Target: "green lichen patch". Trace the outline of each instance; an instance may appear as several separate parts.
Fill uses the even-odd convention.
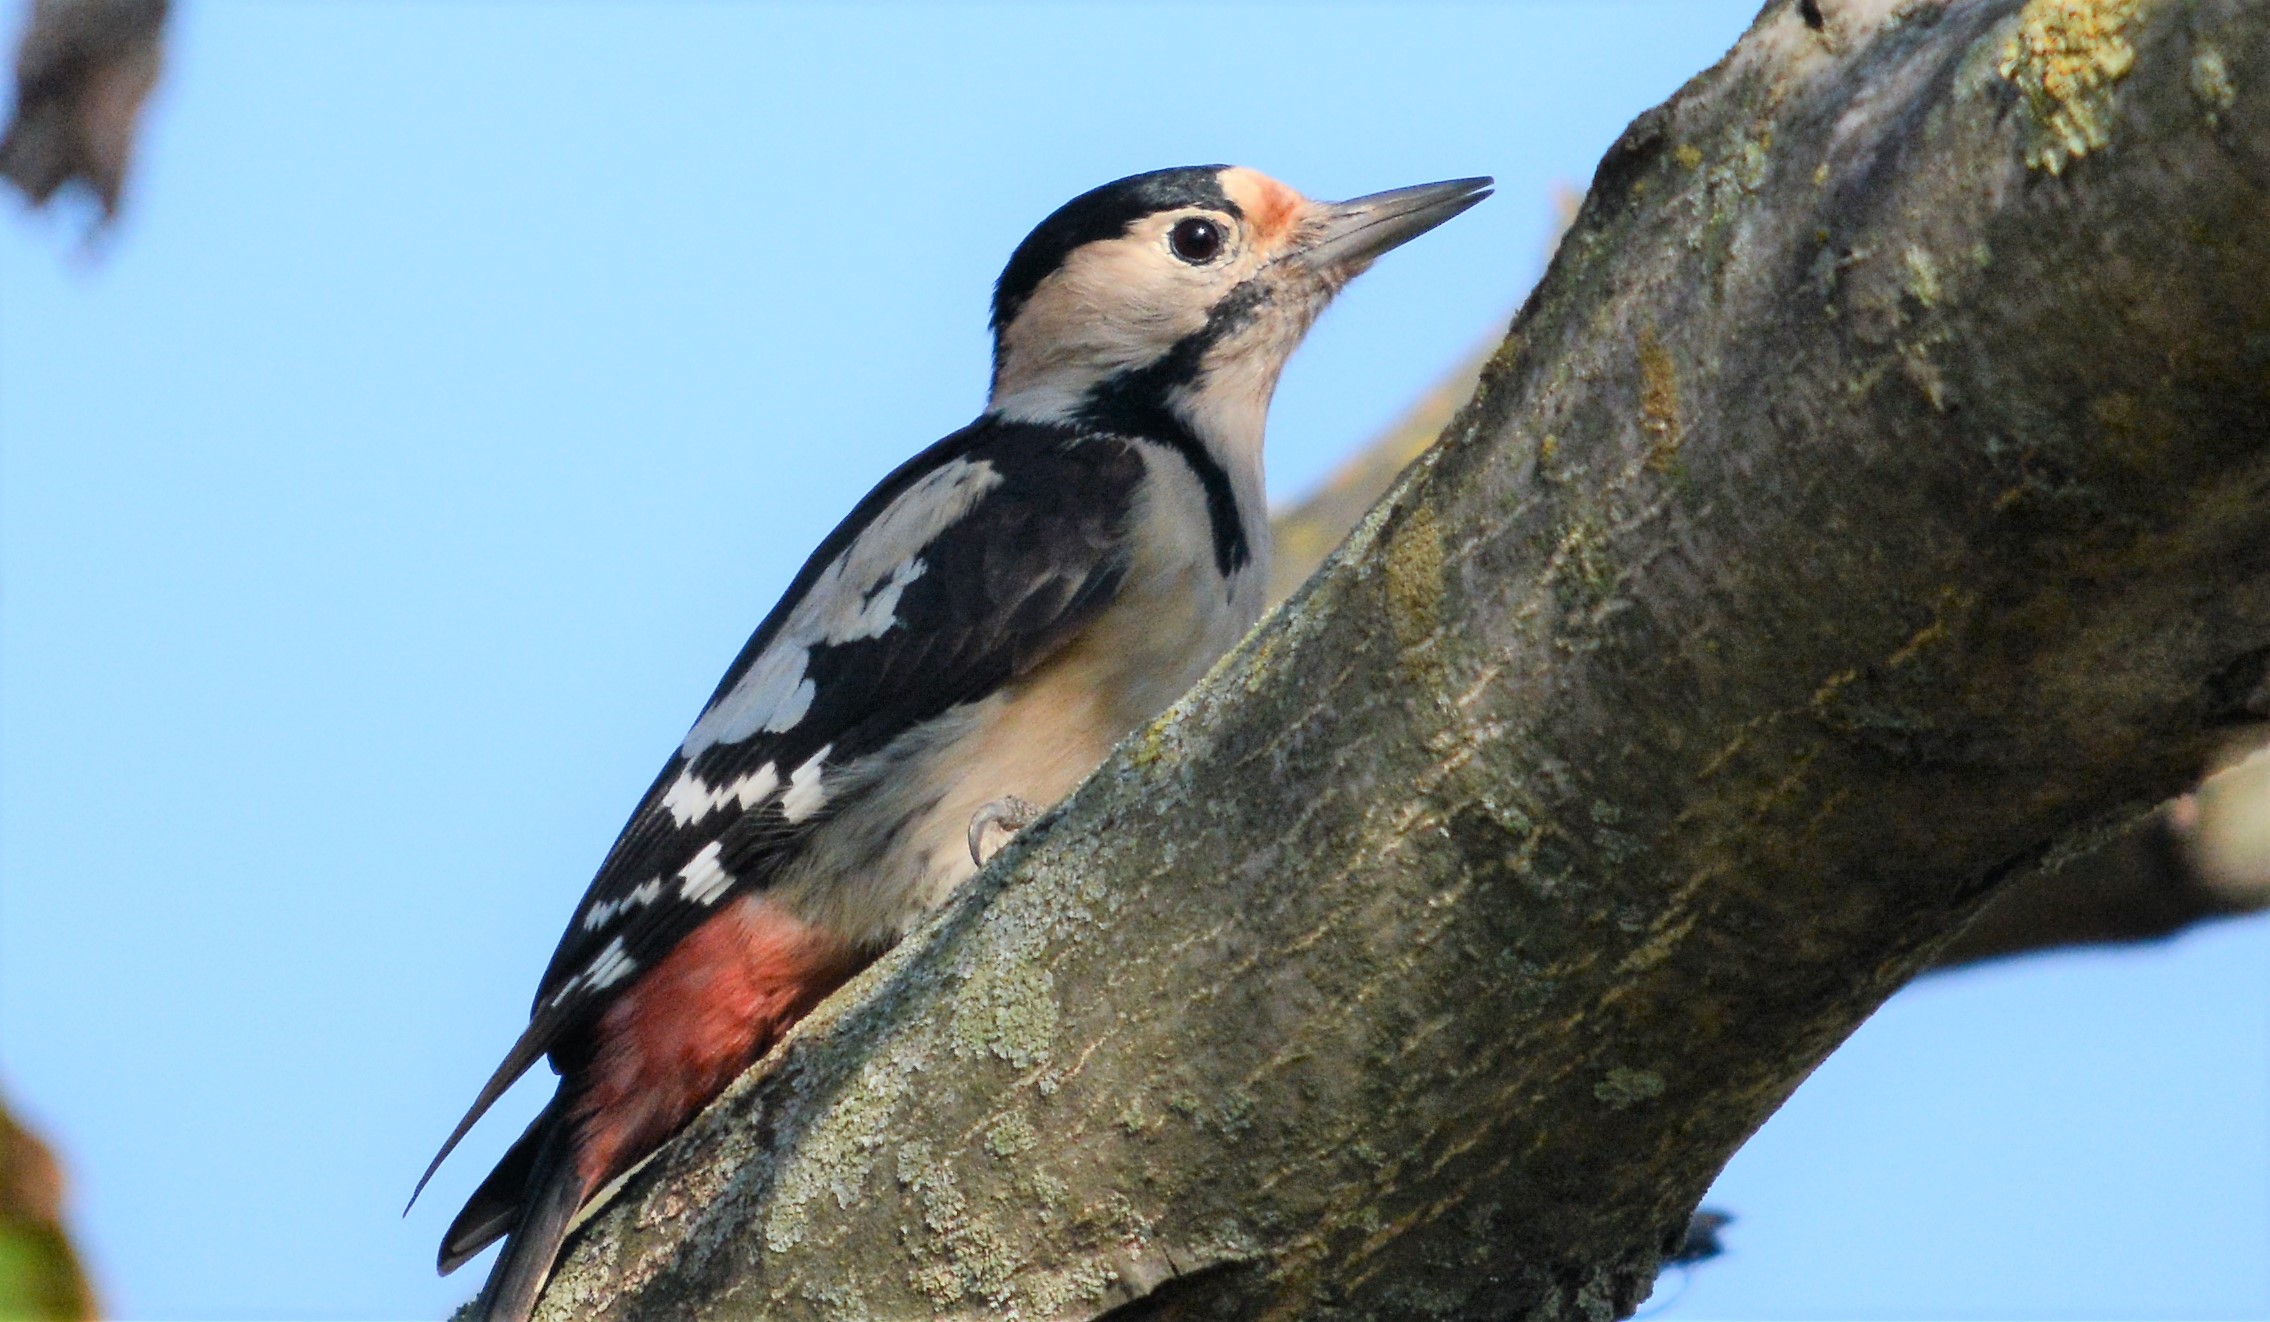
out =
[[[1587,511],[1571,521],[1563,532],[1554,556],[1553,581],[1555,592],[1563,607],[1573,612],[1589,610],[1607,599],[1615,590],[1620,574],[1610,552],[1609,533],[1596,514]]]
[[[1013,1191],[1036,1208],[1036,1218],[1045,1222],[1054,1214],[1054,1210],[1065,1204],[1071,1193],[1066,1182],[1042,1170],[1028,1168],[1018,1172],[1012,1183]]]
[[[888,1127],[924,1064],[921,1051],[909,1047],[862,1066],[857,1086],[847,1090],[841,1103],[829,1109],[801,1140],[793,1156],[781,1169],[777,1191],[771,1201],[762,1231],[768,1250],[779,1253],[801,1242],[813,1226],[815,1203],[827,1197],[839,1208],[852,1205],[886,1141]]]
[[[910,1143],[901,1149],[901,1183],[915,1193],[921,1210],[920,1225],[908,1227],[908,1240],[918,1263],[908,1273],[909,1284],[941,1311],[974,1298],[1000,1310],[1014,1299],[1013,1281],[1023,1263],[1023,1257],[992,1223],[974,1212],[950,1168],[933,1160],[926,1144]]]
[[[1164,762],[1170,763],[1179,760],[1179,732],[1180,708],[1171,708],[1144,727],[1131,739],[1127,759],[1131,766],[1145,767]]]
[[[1431,638],[1438,626],[1443,587],[1445,552],[1437,520],[1432,508],[1422,501],[1412,505],[1389,541],[1383,563],[1390,618],[1398,643],[1407,650]]]
[[[1666,1085],[1661,1075],[1654,1072],[1619,1067],[1611,1070],[1593,1089],[1595,1098],[1613,1108],[1620,1110],[1656,1099],[1664,1093]]]
[[[1034,1317],[1060,1316],[1075,1304],[1091,1305],[1101,1300],[1107,1291],[1118,1279],[1117,1272],[1099,1262],[1083,1261],[1063,1270],[1037,1275],[1023,1283],[1022,1294]]]
[[[1060,1021],[1051,974],[1010,958],[983,967],[971,979],[957,999],[948,1037],[958,1059],[989,1054],[1022,1070],[1049,1061]]]
[[[2126,35],[2147,7],[2147,0],[2029,0],[2002,49],[1997,71],[2023,94],[2029,127],[2026,164],[2059,176],[2072,161],[2109,146],[2115,87],[2134,67],[2137,52]]]
[[[1258,1098],[1243,1089],[1232,1089],[1215,1107],[1215,1119],[1222,1133],[1233,1135],[1241,1134],[1253,1128],[1253,1116],[1258,1107]]]
[[[1642,331],[1639,347],[1641,378],[1641,427],[1652,440],[1646,461],[1649,468],[1659,472],[1668,471],[1675,465],[1684,437],[1680,414],[1680,395],[1675,362],[1651,325]]]
[[[2188,81],[2191,92],[2206,109],[2208,123],[2212,126],[2219,123],[2221,113],[2230,110],[2235,104],[2237,96],[2226,57],[2214,47],[2202,45],[2195,53],[2190,67]]]
[[[1283,634],[1275,632],[1264,632],[1254,639],[1249,656],[1242,661],[1246,673],[1243,686],[1247,693],[1258,693],[1273,679],[1272,663],[1284,638]]]
[[[1007,1160],[1030,1150],[1038,1143],[1038,1137],[1028,1119],[1022,1113],[1012,1112],[1000,1118],[985,1133],[985,1149],[998,1159]]]
[[[1903,254],[1904,286],[1909,294],[1925,309],[1934,308],[1943,296],[1943,287],[1937,262],[1927,250],[1911,244]]]
[[[1477,381],[1477,395],[1492,393],[1501,382],[1511,377],[1522,361],[1527,346],[1524,337],[1510,328],[1508,333],[1481,366]],[[1443,433],[1449,434],[1447,425]]]

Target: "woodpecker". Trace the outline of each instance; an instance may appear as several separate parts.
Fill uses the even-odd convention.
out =
[[[1270,549],[1261,460],[1265,416],[1282,366],[1332,296],[1377,257],[1482,201],[1492,181],[1475,177],[1320,203],[1247,168],[1205,165],[1137,174],[1083,193],[1047,217],[1016,249],[994,288],[992,388],[983,414],[888,474],[819,545],[740,653],[607,854],[541,979],[529,1023],[419,1181],[419,1190],[492,1103],[542,1056],[561,1077],[554,1097],[471,1196],[440,1245],[442,1274],[506,1237],[475,1314],[492,1322],[525,1320],[573,1223],[610,1185],[656,1150],[828,994],[906,933],[975,871],[985,836],[1063,798],[1123,736],[1177,699],[1261,615]]]

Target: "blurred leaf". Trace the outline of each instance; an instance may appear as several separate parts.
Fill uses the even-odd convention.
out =
[[[4,137],[0,137],[0,172],[38,207],[70,183],[82,185],[101,203],[105,218],[116,214],[132,152],[140,110],[157,77],[167,0],[35,0],[17,53],[15,105]]]
[[[62,1177],[58,1163],[44,1145],[0,1107],[0,1320],[54,1322],[92,1319],[96,1314],[92,1292],[61,1223]]]

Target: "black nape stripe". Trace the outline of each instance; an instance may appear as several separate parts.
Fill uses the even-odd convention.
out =
[[[1159,399],[1133,394],[1090,404],[1079,417],[1083,426],[1164,444],[1178,453],[1192,469],[1204,492],[1217,570],[1225,579],[1251,562],[1251,553],[1227,472],[1189,426]]]
[[[1174,449],[1190,465],[1205,494],[1217,568],[1225,579],[1251,562],[1252,556],[1227,472],[1169,401],[1176,390],[1194,385],[1203,370],[1206,353],[1221,340],[1251,320],[1268,298],[1267,286],[1249,280],[1216,305],[1203,328],[1177,343],[1168,353],[1152,363],[1115,374],[1097,385],[1082,404],[1077,420],[1084,426],[1158,442]]]
[[[1135,435],[1171,446],[1190,465],[1201,484],[1206,500],[1217,569],[1225,579],[1251,562],[1251,554],[1227,473],[1202,443],[1185,425],[1169,429],[1136,430]]]
[[[1234,216],[1242,214],[1221,189],[1218,175],[1228,167],[1220,164],[1171,168],[1133,175],[1100,186],[1070,200],[1042,221],[1018,246],[996,284],[990,327],[997,334],[1010,322],[1043,279],[1061,267],[1071,252],[1086,243],[1117,237],[1138,219],[1158,212],[1194,207],[1212,208]]]

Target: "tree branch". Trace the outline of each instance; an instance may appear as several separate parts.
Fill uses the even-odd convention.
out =
[[[2204,923],[2270,912],[2270,749],[2255,763],[2223,772],[2209,783],[2109,837],[2095,850],[2054,870],[2037,869],[2000,890],[1973,921],[1942,950],[1931,971],[1947,971],[1993,960],[2069,949],[2162,942]],[[1462,364],[1315,491],[1273,519],[1278,554],[1272,565],[1272,598],[1281,601],[1298,589],[1439,435],[1475,387],[1483,358]],[[2266,741],[2258,734],[2243,744],[2260,748]]]
[[[1974,921],[1942,951],[1931,971],[1948,971],[1991,960],[2071,949],[2162,942],[2202,924],[2270,912],[2270,736],[2258,730],[2232,742],[2239,759],[2260,748],[2266,755],[2244,770],[2234,767],[2105,840],[2098,849],[2055,870],[2036,870],[1998,892]],[[1426,453],[1474,390],[1486,354],[1462,363],[1384,431],[1338,468],[1318,489],[1275,515],[1271,597],[1280,603],[1305,583],[1419,456]]]
[[[2038,870],[2002,889],[1971,924],[1942,951],[1933,971],[1945,971],[1991,960],[2084,947],[2165,941],[2200,924],[2270,912],[2270,747],[2270,738],[2257,730],[2232,742],[2238,758],[2262,748],[2255,762],[2223,771],[2200,788],[2106,839],[2099,849],[2056,870]],[[1473,391],[1484,358],[1479,356],[1457,368],[1384,432],[1334,472],[1320,488],[1273,519],[1278,554],[1272,565],[1272,598],[1281,601],[1298,589],[1439,435]]]
[[[1952,969],[1987,960],[2075,947],[2140,944],[2168,939],[2203,923],[2261,914],[2270,908],[2270,841],[2260,838],[2270,823],[2270,749],[2243,765],[2223,772],[2059,871],[2040,870],[2005,888],[1941,954],[1936,969]]]
[[[2270,299],[2270,0],[1776,1],[1729,59],[1631,128],[1603,163],[1579,222],[1455,425],[1316,581],[957,900],[739,1083],[577,1237],[544,1317],[1092,1317],[1597,1318],[1630,1312],[1718,1167],[1821,1059],[2010,880],[2067,857],[2185,787],[2221,728],[2262,713],[2270,639]]]

